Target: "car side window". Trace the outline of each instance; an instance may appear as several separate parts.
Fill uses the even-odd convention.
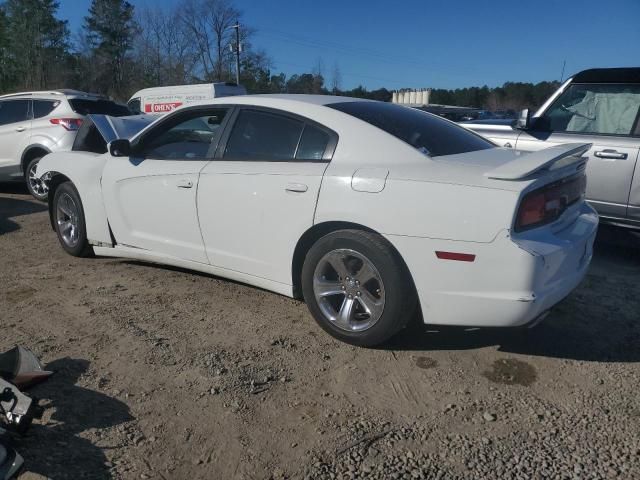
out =
[[[0,125],[6,125],[20,122],[28,120],[29,114],[29,100],[8,100],[4,101],[0,101]]]
[[[328,145],[330,138],[328,133],[312,125],[307,124],[304,129],[295,157],[298,160],[319,160],[323,159],[325,151]]]
[[[640,108],[640,84],[573,84],[566,89],[538,121],[537,128],[544,131],[612,135],[632,135]]]
[[[293,160],[296,156],[296,151],[305,126],[304,122],[286,116],[255,110],[241,110],[236,120],[228,140],[223,158],[235,160],[280,161]]]
[[[50,100],[33,100],[33,118],[36,119],[44,117],[50,114],[60,103],[60,101]]]
[[[165,160],[200,160],[210,158],[212,154],[211,149],[213,143],[219,134],[219,130],[228,110],[223,108],[204,112],[198,111],[186,116],[180,115],[175,122],[171,122],[167,125],[159,126],[160,130],[156,134],[152,133],[150,139],[143,144],[142,151],[146,158]]]

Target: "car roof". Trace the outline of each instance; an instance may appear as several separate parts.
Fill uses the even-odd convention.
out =
[[[62,97],[73,98],[83,98],[95,100],[108,100],[108,97],[99,94],[91,93],[70,89],[61,89],[59,90],[50,90],[38,91],[18,92],[4,95],[0,95],[0,99],[21,98],[32,98],[36,97],[43,98],[58,98]]]
[[[633,67],[631,68],[602,68],[590,69],[582,71],[573,76],[572,81],[574,83],[640,83],[640,67]]]
[[[324,106],[337,103],[352,102],[371,102],[372,100],[358,98],[327,95],[299,94],[256,94],[252,95],[243,95],[219,97],[189,104],[188,107],[203,105],[201,106],[220,104],[244,104],[264,106],[280,107],[287,103]]]

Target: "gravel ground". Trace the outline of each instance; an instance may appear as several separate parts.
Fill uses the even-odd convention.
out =
[[[362,349],[339,343],[323,333],[300,302],[254,288],[205,275],[117,259],[78,259],[65,255],[48,223],[46,209],[16,187],[3,185],[0,194],[0,351],[19,343],[33,349],[56,375],[30,392],[46,407],[44,415],[16,445],[27,461],[28,478],[165,479],[228,478],[258,479],[453,478],[640,478],[640,281],[640,241],[615,230],[602,228],[591,270],[583,284],[534,330],[496,330],[430,329],[415,324],[382,349]]]

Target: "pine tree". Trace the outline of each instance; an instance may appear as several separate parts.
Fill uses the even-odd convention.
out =
[[[89,14],[85,19],[84,28],[88,44],[93,58],[95,89],[103,93],[107,93],[119,98],[124,98],[126,86],[128,54],[132,49],[137,27],[134,17],[134,6],[126,0],[93,0],[89,10]]]
[[[14,83],[13,87],[19,89],[34,89],[49,88],[63,82],[60,65],[65,62],[68,52],[68,43],[69,33],[66,21],[59,20],[55,16],[59,7],[58,0],[7,0],[3,6],[5,17],[0,22],[6,22],[4,31],[0,32],[0,53],[4,43],[6,56],[1,59],[9,70],[3,72],[3,79],[10,79]],[[9,85],[3,85],[6,89]]]
[[[5,92],[14,84],[14,77],[15,67],[10,57],[8,30],[8,20],[4,8],[0,6],[0,92]]]

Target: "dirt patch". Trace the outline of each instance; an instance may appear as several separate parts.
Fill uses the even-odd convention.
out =
[[[32,298],[36,292],[34,288],[27,287],[18,288],[12,289],[4,293],[5,300],[9,303],[16,304],[28,300]]]
[[[525,362],[513,359],[501,359],[494,362],[492,366],[492,370],[483,373],[483,375],[492,382],[507,385],[515,385],[530,386],[537,380],[537,374],[535,368],[529,364]]]
[[[598,244],[588,279],[537,328],[524,332],[415,329],[402,333],[390,348],[360,349],[333,340],[316,325],[303,303],[244,285],[181,270],[116,259],[70,257],[60,248],[43,206],[23,195],[0,193],[0,216],[16,222],[13,229],[0,234],[0,351],[20,343],[32,349],[57,374],[30,392],[45,404],[44,417],[16,444],[30,473],[53,479],[188,479],[501,478],[640,478],[640,426],[638,422],[640,379],[640,255],[632,250]],[[503,385],[527,385],[526,396],[519,387],[504,389]]]
[[[415,364],[418,368],[425,369],[431,369],[437,367],[438,364],[437,361],[432,358],[424,356],[420,356],[415,359]]]

